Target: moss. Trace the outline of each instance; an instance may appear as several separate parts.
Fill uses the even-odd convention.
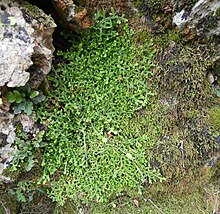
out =
[[[140,1],[142,0],[136,0],[134,4],[136,8],[137,7],[140,7],[142,2]]]
[[[19,213],[19,209],[20,205],[19,203],[14,196],[13,196],[8,193],[0,191],[0,213]]]
[[[167,182],[160,184],[153,185],[147,188],[146,192],[142,195],[137,194],[134,196],[125,193],[120,196],[115,200],[107,204],[101,204],[93,202],[87,207],[83,206],[77,207],[75,203],[70,202],[67,210],[67,207],[59,208],[56,213],[79,213],[80,210],[86,212],[99,214],[104,213],[108,214],[115,213],[121,214],[128,213],[134,214],[139,213],[143,214],[150,213],[158,214],[162,213],[171,214],[175,213],[178,214],[192,213],[196,214],[205,213],[211,213],[215,204],[216,194],[218,191],[218,186],[212,184],[206,185],[209,181],[209,172],[205,174],[200,173],[189,175],[184,174],[182,177],[182,181],[178,182],[169,183]],[[198,180],[198,176],[200,179]]]
[[[206,121],[208,125],[209,125],[211,129],[213,129],[217,131],[220,130],[220,107],[218,106],[214,106],[216,107],[211,107],[213,108],[209,109],[208,114],[206,118]]]
[[[56,25],[52,17],[48,15],[46,15],[43,13],[42,13],[43,11],[36,6],[31,4],[27,2],[26,2],[24,3],[23,4],[23,12],[32,19],[36,19],[38,22],[42,24],[46,27],[56,27]]]
[[[201,112],[197,109],[193,109],[189,111],[188,112],[188,118],[191,119],[199,117],[201,114]]]
[[[162,33],[164,34],[160,34],[155,37],[154,36],[154,41],[158,46],[164,50],[169,44],[172,41],[176,43],[179,43],[180,42],[182,37],[181,33],[178,32],[174,30],[167,30],[169,31]]]
[[[220,17],[220,8],[219,6],[216,10],[215,15],[216,13],[216,16]]]
[[[141,4],[140,4],[139,8],[144,17],[147,19],[148,25],[148,26],[153,34],[159,34],[167,29],[172,28],[172,14],[171,16],[172,9],[172,5],[171,1],[161,0],[142,0]]]

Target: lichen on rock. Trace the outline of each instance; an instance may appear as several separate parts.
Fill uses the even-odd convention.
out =
[[[7,0],[2,2],[6,9],[4,10],[0,10],[0,17],[3,23],[0,29],[0,77],[1,75],[0,82],[0,86],[4,86],[6,83],[8,87],[15,87],[24,86],[28,80],[30,75],[27,70],[33,63],[31,59],[32,54],[34,50],[34,38],[31,36],[34,31],[30,24],[27,23],[22,15],[22,11],[17,7],[9,7]],[[13,17],[16,21],[15,25],[11,26],[7,24],[8,17]]]
[[[21,5],[17,2],[3,0],[0,15],[1,20],[0,37],[1,44],[0,45],[0,86],[17,87],[24,86],[28,81],[30,77],[34,73],[38,73],[38,76],[41,82],[42,80],[40,76],[48,74],[51,69],[52,55],[54,51],[54,48],[52,44],[52,35],[56,26],[53,19],[35,6],[30,6],[30,4],[26,2]],[[12,17],[14,21],[13,25],[10,24],[10,20]],[[31,70],[27,70],[30,68],[31,66]]]
[[[52,60],[54,49],[52,42],[52,35],[56,26],[52,18],[44,13],[42,10],[26,2],[19,3],[18,1],[8,0],[3,0],[0,4],[0,92],[1,96],[0,111],[0,180],[9,180],[2,175],[3,171],[9,164],[12,160],[16,151],[14,143],[16,139],[16,123],[20,123],[24,131],[34,134],[39,130],[33,129],[34,124],[34,120],[26,115],[20,115],[16,117],[11,113],[7,113],[10,109],[10,105],[5,96],[8,91],[8,87],[16,87],[27,86],[27,81],[31,89],[37,88],[45,78],[51,69]]]
[[[8,165],[10,161],[12,161],[14,155],[16,151],[16,150],[17,149],[12,146],[14,142],[16,134],[15,133],[15,129],[13,125],[13,123],[14,115],[0,111],[0,181],[3,181],[8,180],[6,177],[2,176],[3,171]]]

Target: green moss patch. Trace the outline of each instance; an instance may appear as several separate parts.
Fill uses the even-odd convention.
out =
[[[42,166],[44,170],[42,181],[51,187],[50,197],[61,204],[68,198],[86,201],[94,199],[99,202],[107,201],[113,195],[117,196],[123,191],[135,188],[140,191],[142,183],[155,181],[162,178],[159,172],[151,167],[148,152],[155,145],[160,134],[161,125],[157,122],[154,116],[152,97],[154,93],[149,89],[147,81],[151,73],[150,69],[153,65],[152,57],[153,55],[152,44],[150,40],[145,41],[137,47],[133,42],[134,32],[128,27],[126,19],[116,16],[112,10],[111,17],[98,13],[96,17],[96,24],[88,35],[84,35],[79,43],[74,43],[68,52],[60,52],[59,55],[67,61],[54,70],[54,75],[50,76],[50,80],[54,88],[49,94],[45,108],[39,114],[42,120],[48,120],[49,124],[46,136],[48,143],[43,157]],[[141,117],[139,125],[131,125],[134,117],[143,113],[145,121],[143,126]],[[124,23],[118,32],[118,26]],[[143,131],[144,126],[149,129]]]
[[[207,122],[211,129],[218,131],[220,130],[220,107],[218,106],[214,106],[216,107],[211,107],[213,108],[209,109],[208,114],[206,118],[206,122]]]

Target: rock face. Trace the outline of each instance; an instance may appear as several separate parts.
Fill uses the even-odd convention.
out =
[[[197,34],[201,36],[203,36],[220,35],[220,1],[218,0],[198,0],[191,9],[182,7],[182,10],[175,14],[173,18],[173,23],[177,25],[180,29],[183,29],[184,27],[188,27],[192,29],[195,29]]]
[[[27,3],[20,5],[16,2],[5,0],[1,1],[0,14],[1,21],[0,36],[0,86],[17,87],[24,86],[30,78],[30,73],[28,70],[31,66],[31,73],[46,74],[50,71],[51,67],[52,56],[54,49],[52,43],[52,34],[56,25],[54,23],[51,17],[47,16],[43,11]]]
[[[52,57],[54,50],[52,42],[52,35],[56,26],[52,18],[44,13],[42,10],[24,1],[20,5],[18,2],[10,0],[2,0],[0,3],[0,95],[4,95],[8,88],[6,87],[17,87],[24,86],[29,81],[30,88],[37,88],[51,69]],[[9,179],[1,175],[3,171],[13,158],[16,149],[13,144],[14,144],[16,133],[15,123],[20,122],[24,130],[25,131],[29,132],[33,124],[33,117],[32,119],[25,115],[21,115],[16,117],[12,114],[7,112],[9,109],[8,102],[4,102],[4,96],[3,98],[3,102],[0,103],[0,181],[6,181]]]
[[[3,1],[4,7],[0,7],[0,14],[2,22],[3,23],[0,29],[0,86],[4,86],[6,83],[8,87],[17,87],[25,85],[29,78],[30,74],[26,71],[33,63],[31,59],[34,49],[34,38],[31,36],[34,31],[30,24],[27,23],[24,18],[21,10],[15,7],[11,7]],[[11,26],[9,20],[10,16],[14,18],[17,24]]]
[[[51,0],[53,6],[57,12],[57,14],[60,24],[64,26],[66,28],[70,30],[75,30],[81,28],[86,28],[90,26],[91,25],[89,19],[87,15],[87,10],[84,8],[77,8],[73,1],[71,0]]]
[[[6,181],[9,179],[1,175],[3,171],[7,167],[9,163],[13,158],[14,155],[17,149],[12,146],[13,142],[14,144],[15,136],[15,129],[13,125],[13,123],[14,115],[0,111],[0,181]]]

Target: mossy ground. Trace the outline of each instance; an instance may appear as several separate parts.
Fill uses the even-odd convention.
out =
[[[141,196],[135,193],[128,193],[111,201],[107,204],[101,204],[91,203],[88,207],[78,206],[72,202],[68,202],[65,208],[57,207],[55,213],[67,213],[71,210],[77,213],[80,209],[94,213],[179,213],[210,213],[218,209],[218,193],[219,189],[218,184],[211,179],[212,173],[209,167],[201,167],[219,151],[219,144],[215,137],[219,137],[218,127],[219,123],[219,98],[217,98],[213,88],[206,80],[207,71],[214,66],[213,59],[217,58],[218,50],[213,46],[208,47],[198,42],[186,44],[186,40],[182,41],[182,34],[178,34],[175,29],[173,29],[164,34],[152,35],[158,50],[155,60],[157,64],[154,70],[154,77],[149,79],[149,83],[153,89],[157,92],[157,100],[160,104],[160,109],[156,108],[154,110],[163,125],[163,131],[161,134],[161,144],[157,147],[153,149],[151,155],[156,158],[151,162],[154,167],[158,167],[167,179],[167,181],[161,184],[156,184],[148,187],[145,193]],[[133,21],[135,30],[139,31],[139,35],[133,41],[139,41],[149,37],[149,28],[140,29],[140,21],[135,27],[135,21]],[[133,119],[134,122],[132,126],[141,126],[145,129],[143,116],[145,112],[142,112],[141,120],[137,119],[140,115]],[[139,208],[135,205],[134,200],[138,200]],[[219,174],[215,178],[219,180]]]
[[[219,197],[218,193],[220,189],[219,190],[218,182],[212,182],[213,169],[209,167],[203,167],[198,170],[197,174],[189,175],[184,175],[181,180],[175,182],[158,184],[153,185],[147,189],[143,195],[139,196],[131,193],[129,194],[125,194],[113,200],[106,204],[102,204],[92,203],[87,207],[82,205],[80,207],[72,202],[68,202],[64,207],[57,206],[55,209],[54,214],[63,213],[63,214],[84,212],[86,213],[103,214],[101,213],[110,214],[134,214],[138,213],[143,214],[151,214],[149,213],[158,214],[162,214],[160,213],[169,214],[177,213],[180,214],[193,213],[198,214],[205,213],[211,213],[215,210],[218,210],[219,202]]]
[[[133,39],[136,41],[143,40],[147,37],[153,37],[155,46],[159,49],[155,58],[156,64],[153,77],[148,80],[153,90],[157,93],[156,100],[159,104],[152,110],[155,117],[152,124],[156,125],[157,121],[162,122],[163,126],[159,146],[152,149],[150,155],[152,155],[152,166],[157,167],[167,179],[164,183],[151,185],[147,187],[145,191],[141,196],[134,192],[125,193],[120,197],[112,199],[109,203],[103,204],[92,203],[87,206],[76,204],[70,201],[63,207],[56,206],[55,213],[78,213],[83,210],[90,213],[159,213],[173,214],[174,213],[210,213],[218,209],[218,194],[219,189],[218,184],[219,175],[218,164],[214,168],[214,173],[211,167],[201,167],[214,157],[218,157],[219,147],[219,98],[217,98],[213,88],[206,80],[207,71],[213,67],[216,63],[215,59],[218,53],[217,47],[201,44],[197,41],[189,42],[182,41],[182,35],[172,28],[156,35],[150,29],[155,25],[150,22],[150,26],[140,29],[140,20],[138,17],[138,22],[133,19],[134,29],[136,24],[136,29],[140,32],[139,37]],[[146,111],[140,111],[130,122],[130,127],[137,126],[144,133],[146,129],[150,129],[152,127],[145,124]],[[155,19],[159,16],[151,14],[154,21],[158,24],[167,23],[165,26],[169,27],[170,19],[163,20]],[[122,0],[114,3],[118,8],[122,4]],[[103,8],[107,3],[103,1],[99,3]],[[135,205],[134,200],[138,200],[138,207]],[[149,24],[144,21],[141,26]]]

